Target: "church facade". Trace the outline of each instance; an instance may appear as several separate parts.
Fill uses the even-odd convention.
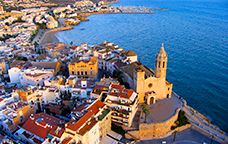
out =
[[[168,98],[170,98],[172,93],[172,83],[171,83],[166,80],[166,76],[168,57],[164,48],[164,44],[162,44],[162,46],[160,50],[156,56],[155,63],[155,71],[147,67],[139,62],[135,62],[129,65],[121,67],[121,71],[123,72],[123,81],[127,82],[131,88],[135,90],[138,94],[140,104],[141,103],[152,104],[156,102],[156,100]]]

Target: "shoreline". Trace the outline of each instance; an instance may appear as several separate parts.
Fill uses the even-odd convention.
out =
[[[222,139],[216,135],[212,138],[220,142],[222,140],[226,142],[227,141],[227,137],[226,132],[225,132],[222,130],[216,125],[211,122],[208,117],[199,112],[187,104],[186,100],[182,98],[182,97],[175,93],[175,94],[177,97],[181,97],[186,109],[192,112],[193,111],[196,115],[197,113],[197,117],[202,120],[202,121],[206,123],[206,125],[210,126],[217,132],[224,135],[225,137],[226,138]],[[71,26],[68,27],[68,26],[59,27],[54,29],[46,30],[42,37],[39,44],[40,45],[42,46],[48,43],[58,43],[61,41],[57,38],[56,34],[57,32],[62,31],[74,29],[75,28],[73,27],[77,25],[71,25]],[[209,137],[213,136],[205,128],[201,127],[195,123],[191,123],[193,128],[199,132]],[[98,12],[96,13],[82,13],[83,16],[84,14],[87,18],[88,17],[92,15],[109,14],[155,14],[153,13],[110,13]],[[69,28],[66,28],[67,27]],[[189,118],[189,115],[188,116]]]
[[[73,29],[73,26],[61,26],[63,27],[58,27],[53,29],[47,30],[43,30],[44,32],[42,36],[38,40],[34,40],[33,43],[35,43],[35,41],[41,46],[42,46],[48,43],[58,43],[59,41],[59,40],[56,35],[57,32],[62,31],[69,30]],[[37,34],[36,38],[33,39],[36,39],[37,37],[37,36],[39,37]],[[41,29],[40,31],[42,31]]]
[[[202,134],[203,134],[208,137],[213,139],[221,143],[226,143],[228,140],[228,138],[226,132],[222,130],[216,125],[211,122],[209,118],[204,115],[189,105],[188,105],[186,100],[181,96],[180,97],[177,93],[173,92],[173,96],[177,97],[181,102],[183,105],[182,110],[185,111],[187,117],[191,124],[191,127]]]
[[[161,11],[165,9],[161,8],[149,8],[141,6],[142,7],[132,6],[129,7],[121,6],[116,7],[121,11],[119,12],[99,12],[85,13],[81,13],[78,15],[85,17],[89,20],[88,17],[93,15],[108,14],[155,14],[155,12],[153,11],[159,10]],[[62,31],[73,29],[75,28],[73,27],[77,25],[69,25],[67,26],[63,26],[52,29],[47,30],[43,30],[44,32],[44,33],[39,40],[38,44],[42,46],[48,43],[56,43],[60,42],[56,35],[57,32]],[[126,11],[122,11],[121,9],[127,9]],[[141,8],[143,10],[137,10],[136,8],[140,9]],[[82,22],[84,22],[85,21],[81,21],[79,24]],[[34,44],[34,39],[33,41]],[[35,39],[37,38],[33,38]]]

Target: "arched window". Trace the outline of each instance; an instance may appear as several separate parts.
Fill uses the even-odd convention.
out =
[[[161,62],[159,61],[158,69],[159,67],[160,69],[160,66]]]
[[[165,68],[165,62],[163,62],[163,68]]]

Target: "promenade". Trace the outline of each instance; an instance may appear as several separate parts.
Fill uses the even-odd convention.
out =
[[[183,131],[174,133],[164,138],[157,139],[145,140],[137,142],[135,143],[140,144],[219,144],[219,142],[215,141],[196,130],[193,129],[193,128],[189,128],[184,130]]]
[[[210,123],[210,121],[203,115],[191,107],[187,105],[187,103],[183,98],[179,96],[175,93],[172,94],[177,97],[178,97],[182,104],[183,105],[182,110],[185,111],[187,117],[192,125],[192,127],[193,129],[198,131],[202,133],[212,139],[217,141],[221,143],[228,143],[228,138],[225,132],[224,132],[216,126]]]

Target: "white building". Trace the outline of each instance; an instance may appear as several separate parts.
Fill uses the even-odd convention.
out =
[[[10,68],[8,71],[9,76],[11,84],[12,83],[20,83],[20,77],[21,69],[20,69],[16,67],[12,67],[14,68]]]
[[[69,77],[66,84],[67,86],[67,90],[71,91],[72,97],[84,99],[82,98],[88,98],[90,97],[90,93],[91,93],[95,85],[95,81],[91,79],[79,79],[75,77],[71,77],[73,76]]]
[[[138,107],[138,94],[131,89],[127,89],[120,85],[116,84],[111,84],[104,103],[110,108],[112,109],[112,122],[128,127],[131,127],[133,119],[137,111]]]
[[[46,88],[43,90],[39,90],[38,94],[41,95],[42,95],[42,100],[44,104],[53,103],[55,103],[57,98],[61,97],[60,96],[59,90],[55,87],[49,87],[51,88]]]
[[[53,77],[54,75],[54,70],[46,70],[32,69],[28,69],[23,72],[21,72],[21,74],[19,78],[20,79],[20,83],[24,86],[42,86],[44,85],[44,81],[49,79]]]

